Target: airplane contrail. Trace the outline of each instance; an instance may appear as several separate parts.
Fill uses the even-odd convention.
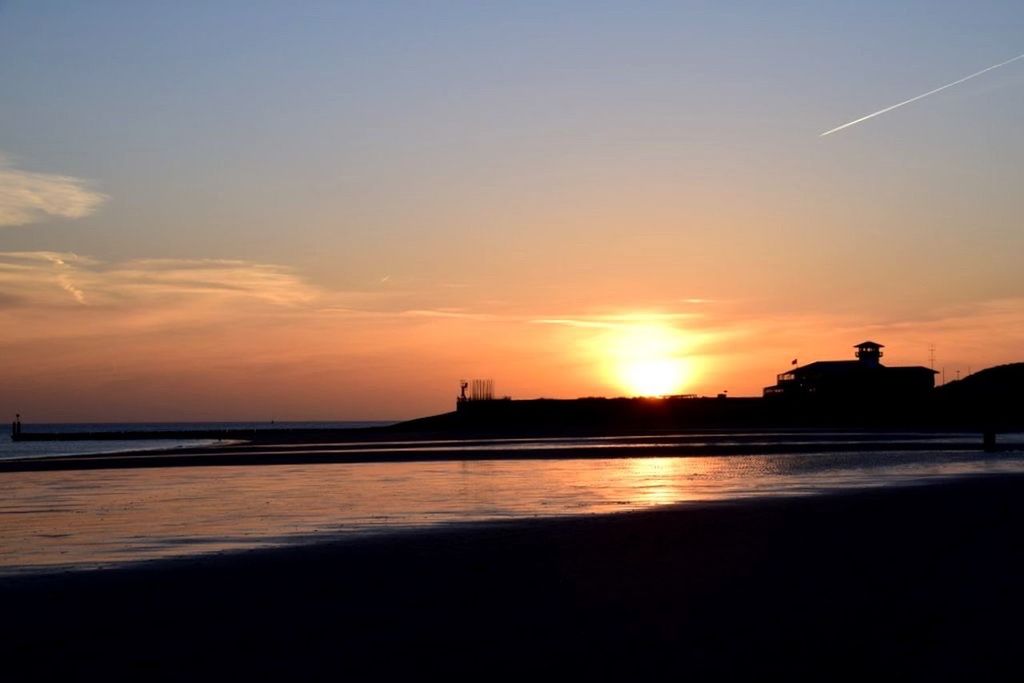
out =
[[[962,78],[924,93],[880,110],[844,124],[820,134],[820,138],[839,131],[898,108],[916,101],[979,76],[985,73],[1024,58],[1024,53],[1003,62],[993,65]]]

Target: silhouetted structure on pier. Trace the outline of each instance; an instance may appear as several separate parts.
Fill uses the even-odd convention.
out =
[[[474,379],[469,381],[465,380],[460,380],[460,394],[457,398],[456,405],[457,411],[464,411],[471,404],[479,406],[480,404],[493,402],[497,400],[504,401],[509,401],[510,397],[504,397],[498,400],[494,394],[494,379]]]
[[[464,380],[461,383],[461,393],[460,400],[467,401],[465,400],[476,401],[493,400],[494,396],[494,381],[491,379],[474,379],[468,382]],[[466,397],[466,389],[470,387],[470,395]]]
[[[766,398],[809,398],[837,401],[881,401],[890,402],[909,399],[923,399],[933,389],[936,370],[921,366],[886,367],[880,363],[883,345],[872,341],[866,341],[856,345],[856,360],[844,361],[819,361],[779,374],[775,385],[765,388],[763,393]]]

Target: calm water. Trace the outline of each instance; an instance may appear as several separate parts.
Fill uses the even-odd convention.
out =
[[[216,443],[210,440],[170,439],[148,440],[63,441],[45,442],[13,442],[10,438],[11,428],[8,422],[0,426],[0,459],[94,454],[204,446]],[[23,424],[23,431],[70,433],[79,432],[167,431],[270,429],[310,428],[315,429],[340,429],[387,425],[393,422],[237,422],[149,423],[71,423]]]
[[[957,451],[912,452],[908,451],[836,453],[532,461],[485,461],[182,468],[0,474],[0,573],[63,568],[83,569],[179,555],[310,542],[331,538],[465,522],[618,512],[669,504],[761,496],[817,494],[842,489],[928,482],[941,478],[979,473],[1024,472],[1024,451],[994,454]]]

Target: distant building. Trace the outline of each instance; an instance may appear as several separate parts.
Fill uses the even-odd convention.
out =
[[[919,397],[934,389],[935,370],[921,366],[886,367],[880,363],[883,345],[869,340],[856,345],[856,360],[842,361],[820,361],[801,366],[778,375],[776,384],[764,389],[764,397],[802,397],[838,400],[865,399],[889,401]]]

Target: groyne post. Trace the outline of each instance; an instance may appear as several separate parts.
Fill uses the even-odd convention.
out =
[[[997,450],[996,433],[994,429],[985,429],[983,433],[983,448],[985,452],[993,452]]]

